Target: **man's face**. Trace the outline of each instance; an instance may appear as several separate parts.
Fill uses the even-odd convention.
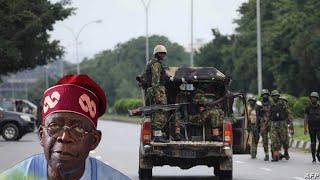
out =
[[[251,100],[249,100],[249,104],[253,107],[255,106],[256,102],[257,101]]]
[[[158,60],[163,60],[166,55],[166,53],[162,52],[158,52],[160,53],[156,53],[155,56]]]
[[[272,96],[273,101],[276,102],[279,100],[279,96],[277,95],[273,95],[275,96]]]
[[[312,97],[314,96],[310,97],[311,103],[316,104],[318,100],[318,98],[316,97]]]
[[[262,98],[264,99],[268,99],[269,97],[269,95],[267,94],[262,94]]]
[[[73,113],[66,112],[60,113],[53,113],[47,117],[43,126],[40,126],[38,133],[40,143],[44,150],[45,155],[49,165],[48,170],[61,174],[72,174],[84,170],[85,161],[90,151],[95,149],[98,145],[101,139],[101,131],[95,130],[93,125],[88,119],[83,116]],[[62,127],[62,133],[58,136],[54,135],[47,127]],[[71,131],[77,130],[82,129],[86,132],[83,137],[74,135],[76,133],[71,133]],[[77,127],[73,129],[73,130],[69,127]],[[48,132],[51,132],[49,136]]]

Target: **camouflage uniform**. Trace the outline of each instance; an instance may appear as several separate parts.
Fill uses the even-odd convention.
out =
[[[162,72],[164,71],[161,62],[155,58],[152,58],[149,62],[148,66],[150,66],[151,74],[151,85],[152,86],[147,89],[147,99],[149,102],[149,104],[158,104],[165,105],[167,102],[166,94],[166,90],[165,87],[161,81]],[[166,120],[166,113],[163,111],[159,110],[151,115],[152,127],[155,130],[160,130],[163,126]]]
[[[269,116],[270,106],[271,102],[269,101],[264,101],[266,102],[262,102],[262,106],[258,108],[257,118],[258,122],[257,123],[257,128],[261,129],[260,130],[260,134],[262,138],[263,146],[265,154],[268,154],[269,149],[268,145],[269,137],[268,139],[269,129]]]
[[[224,112],[220,109],[218,109],[210,108],[206,107],[206,110],[201,112],[198,114],[189,116],[189,122],[201,125],[206,122],[209,121],[210,121],[212,129],[213,128],[215,128],[222,127],[223,123],[224,116]],[[192,99],[192,102],[196,104],[201,106],[202,105],[204,106],[209,103],[208,99],[205,96],[205,92],[201,90],[196,90],[196,92]]]
[[[246,108],[248,109],[248,113],[250,120],[251,131],[249,135],[249,140],[251,143],[251,157],[254,157],[255,159],[257,152],[257,143],[259,143],[255,140],[259,139],[253,136],[256,136],[252,133],[254,133],[254,130],[256,122],[256,107],[251,107],[250,105]]]
[[[273,151],[280,151],[282,146],[285,150],[289,148],[289,142],[287,124],[288,112],[288,108],[286,104],[284,101],[278,100],[277,102],[273,102],[271,105],[269,117],[270,117],[270,133],[272,148]],[[284,117],[282,117],[276,118],[277,115],[279,115],[279,113],[274,113],[276,112],[275,108],[283,108],[284,110],[283,115],[284,113]]]

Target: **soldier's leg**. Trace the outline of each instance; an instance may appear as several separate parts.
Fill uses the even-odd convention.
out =
[[[318,161],[320,162],[320,130],[318,130],[317,133],[318,143],[317,156]]]
[[[252,131],[250,134],[251,138],[250,136],[251,140],[251,148],[250,153],[252,158],[256,158],[257,150],[257,145],[255,141],[255,139]]]
[[[167,141],[169,140],[165,139],[164,134],[162,129],[164,125],[166,120],[166,116],[165,112],[164,112],[160,110],[153,113],[151,118],[152,124],[152,129],[154,133],[153,132],[154,137],[154,141],[157,142],[169,142]]]
[[[179,111],[177,111],[174,116],[174,121],[175,133],[173,137],[175,141],[180,141],[184,139],[183,135],[181,133],[181,112]]]
[[[284,151],[284,155],[281,157],[283,157],[287,160],[289,160],[290,157],[288,152],[289,146],[289,138],[288,133],[287,122],[283,121],[284,122],[280,122],[279,125],[280,129],[279,127],[280,134],[279,136],[281,144],[283,145]]]
[[[316,131],[311,129],[309,129],[309,132],[311,144],[310,148],[311,146],[311,150],[313,161],[311,162],[316,162],[315,155],[316,157],[315,153],[316,155]],[[318,150],[319,152],[319,149]]]
[[[268,134],[265,129],[265,127],[261,127],[260,132],[261,138],[262,136],[262,141],[265,154],[265,158],[264,159],[265,161],[269,161],[268,142]]]
[[[206,112],[209,112],[206,114],[208,118],[210,118],[211,125],[213,138],[211,139],[214,141],[222,142],[223,141],[219,136],[219,128],[221,128],[223,124],[223,120],[224,114],[222,110],[213,109]]]
[[[195,115],[189,115],[188,118],[188,122],[194,124],[200,124],[202,122],[202,118],[201,114],[197,114]]]
[[[275,162],[279,160],[279,156],[281,147],[281,143],[279,138],[280,134],[280,127],[279,129],[278,124],[277,122],[273,122],[271,123],[270,134],[271,140],[273,151],[274,149],[273,153],[274,159],[273,157],[272,161]]]

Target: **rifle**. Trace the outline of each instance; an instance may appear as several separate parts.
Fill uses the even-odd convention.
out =
[[[176,104],[160,105],[155,105],[140,107],[136,109],[128,110],[130,118],[132,116],[136,116],[149,115],[158,110],[167,111],[165,112],[170,111],[178,109],[183,105],[187,105],[190,103],[180,103]]]

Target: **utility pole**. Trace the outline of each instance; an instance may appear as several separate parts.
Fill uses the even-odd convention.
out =
[[[191,35],[190,51],[190,67],[194,67],[194,56],[193,41],[193,0],[191,0],[191,32],[190,37]]]
[[[260,0],[258,0],[256,1],[257,21],[257,71],[258,89],[258,93],[261,94],[262,88],[262,68],[261,51],[261,31],[260,14]]]
[[[146,15],[145,19],[146,17],[145,21],[146,25],[145,29],[146,27],[145,43],[146,53],[145,51],[146,55],[146,65],[148,64],[149,58],[149,42],[148,37],[149,39],[148,35],[149,37],[148,32],[148,16],[149,16],[148,12],[151,1],[152,0],[148,0],[146,3],[144,0],[141,0],[142,3],[145,9],[145,17]]]

